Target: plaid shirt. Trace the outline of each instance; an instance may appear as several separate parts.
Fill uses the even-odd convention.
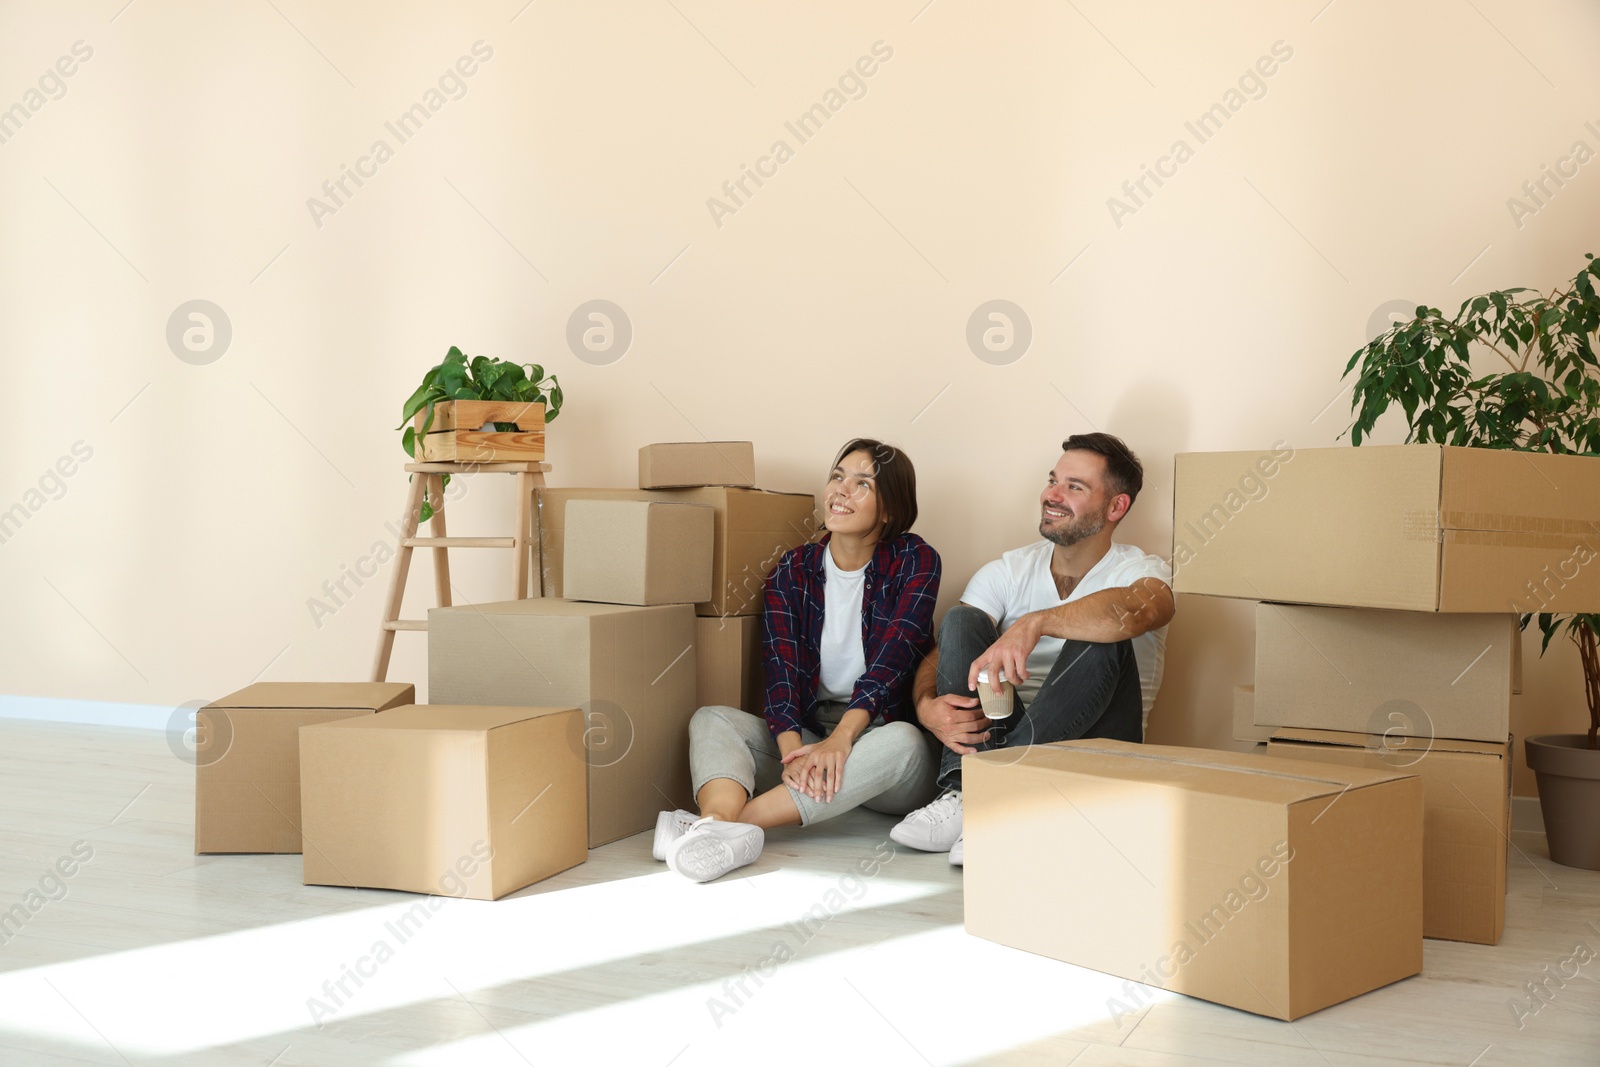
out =
[[[942,566],[937,552],[916,534],[906,533],[878,545],[865,570],[862,612],[862,638],[866,670],[856,682],[849,707],[867,710],[873,721],[915,720],[910,687],[916,669],[935,643],[932,622]],[[763,622],[763,657],[766,681],[765,716],[772,736],[806,727],[816,731],[814,713],[820,670],[820,647],[824,621],[825,553],[830,534],[817,542],[802,545],[785,554],[766,583]]]

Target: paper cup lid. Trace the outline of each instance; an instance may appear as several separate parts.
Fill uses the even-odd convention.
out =
[[[990,670],[984,669],[978,673],[978,682],[986,684],[990,682]],[[1003,669],[999,671],[999,680],[1003,683],[1009,681],[1006,677]]]

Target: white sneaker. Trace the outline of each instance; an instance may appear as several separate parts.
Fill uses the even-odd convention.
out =
[[[700,819],[686,832],[667,847],[665,859],[670,869],[694,882],[706,882],[720,877],[759,858],[764,844],[764,832],[760,827],[750,824],[712,819]]]
[[[952,866],[964,866],[964,850],[963,845],[964,837],[959,837],[949,852],[949,861]]]
[[[681,809],[669,812],[665,811],[659,813],[652,845],[653,859],[664,862],[668,846],[684,834],[699,818],[697,814]]]
[[[962,835],[962,800],[960,790],[950,790],[931,803],[909,814],[889,832],[891,839],[901,845],[929,852],[949,852]]]

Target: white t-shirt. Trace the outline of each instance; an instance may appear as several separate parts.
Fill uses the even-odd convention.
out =
[[[846,572],[837,565],[830,550],[825,549],[824,619],[819,654],[818,700],[849,701],[853,698],[855,683],[866,671],[862,634],[862,620],[865,567]]]
[[[1054,545],[1043,538],[1033,544],[1004,553],[1000,559],[983,565],[973,576],[960,599],[997,619],[1002,632],[1028,612],[1050,609],[1105,589],[1129,586],[1143,577],[1155,578],[1171,586],[1171,569],[1165,561],[1132,545],[1112,543],[1106,555],[1082,577],[1065,600],[1061,599],[1049,569]],[[1162,678],[1166,632],[1165,626],[1132,639],[1141,681],[1144,725],[1148,724],[1149,713]],[[1037,695],[1065,643],[1061,638],[1043,636],[1027,660],[1028,680],[1017,686],[1018,695],[1027,703]]]

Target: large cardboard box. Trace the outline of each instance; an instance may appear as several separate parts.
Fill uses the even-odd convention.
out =
[[[258,682],[196,711],[195,853],[301,853],[300,770],[297,733],[300,726],[357,716],[366,716],[415,701],[415,687],[408,683],[308,683]]]
[[[653,827],[659,811],[692,807],[688,759],[688,723],[696,708],[695,616],[690,605],[634,607],[540,598],[429,610],[429,675],[431,699],[450,704],[576,706],[584,710],[583,746],[589,762],[589,843],[592,848]]]
[[[1450,612],[1589,611],[1600,601],[1600,567],[1585,565],[1600,555],[1600,458],[1419,444],[1393,446],[1180,454],[1175,461],[1173,585],[1176,592],[1297,603]]]
[[[1494,945],[1500,938],[1504,927],[1512,745],[1509,738],[1499,744],[1311,730],[1281,730],[1268,742],[1267,755],[1296,759],[1416,773],[1423,786],[1423,932],[1425,937]]]
[[[1257,725],[1254,720],[1254,703],[1255,685],[1237,685],[1234,690],[1233,713],[1233,736],[1236,741],[1264,742],[1270,739],[1275,729],[1274,727]]]
[[[753,487],[755,483],[753,445],[751,441],[705,441],[651,444],[640,448],[638,462],[638,487],[642,489],[716,486]]]
[[[1360,733],[1459,738],[1497,743],[1507,737],[1515,662],[1521,639],[1516,616],[1508,614],[1442,614],[1273,604],[1261,604],[1256,612],[1256,667],[1254,721],[1260,726],[1340,730]]]
[[[696,642],[698,701],[699,707],[717,705],[734,707],[756,715],[764,715],[764,676],[761,641],[761,616],[698,617]]]
[[[814,497],[809,494],[777,493],[754,489],[710,488],[666,490],[584,489],[539,489],[537,493],[542,589],[545,597],[563,597],[564,531],[566,506],[572,500],[664,500],[712,505],[716,512],[713,551],[713,592],[708,600],[695,605],[700,616],[752,615],[761,613],[766,578],[785,552],[818,536]]]
[[[305,884],[369,887],[493,900],[585,861],[586,794],[581,712],[575,708],[407,706],[378,715],[307,726],[300,731]]]
[[[566,512],[564,587],[570,599],[642,606],[706,601],[711,594],[715,513],[709,505],[662,501],[586,500],[572,502]]]
[[[1406,772],[1303,762],[1250,754],[1090,740],[991,751],[963,758],[966,931],[1009,946],[1287,1021],[1420,972],[1422,965],[1422,784]],[[1124,1006],[1130,1014],[1144,1005],[1135,989]]]

